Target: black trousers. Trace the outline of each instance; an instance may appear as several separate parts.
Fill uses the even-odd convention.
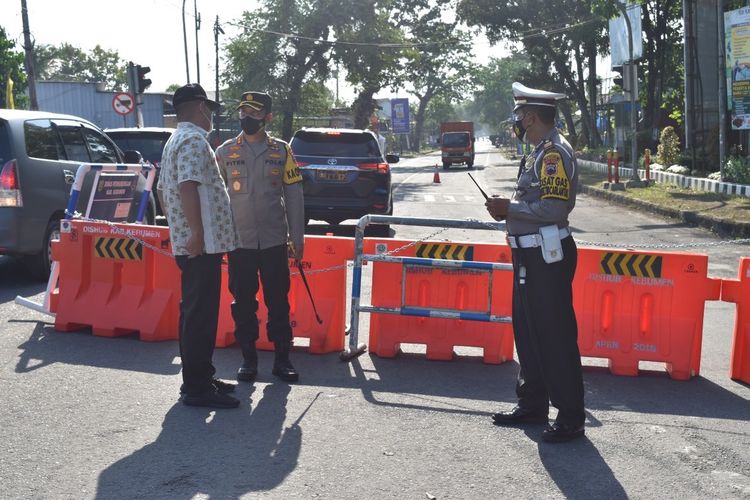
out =
[[[290,274],[288,266],[287,245],[281,245],[261,250],[253,249],[237,249],[229,253],[229,289],[233,296],[232,313],[235,324],[235,338],[240,345],[255,342],[260,334],[257,316],[258,303],[256,295],[259,289],[259,275],[263,290],[264,301],[268,310],[267,330],[269,339],[273,342],[288,342],[292,340],[292,330],[290,324],[288,295],[290,287]]]
[[[577,324],[572,299],[572,283],[577,263],[577,251],[574,239],[570,236],[562,240],[564,259],[548,265],[543,259],[541,248],[512,249],[514,271],[513,304],[512,308],[514,336],[521,369],[518,376],[516,390],[520,406],[540,412],[547,413],[550,403],[559,410],[556,422],[568,425],[582,425],[585,420],[583,385],[580,354],[577,343]]]
[[[182,299],[180,303],[180,322],[179,341],[184,387],[187,394],[192,395],[211,389],[215,369],[211,361],[215,344],[218,321],[221,286],[221,262],[223,254],[205,254],[196,257],[176,256],[176,262],[181,271],[181,281]]]

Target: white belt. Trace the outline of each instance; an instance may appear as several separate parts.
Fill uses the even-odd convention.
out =
[[[533,248],[541,246],[542,242],[542,238],[539,233],[520,236],[507,235],[507,239],[508,243],[511,248]],[[569,227],[559,229],[559,233],[560,241],[571,234]]]

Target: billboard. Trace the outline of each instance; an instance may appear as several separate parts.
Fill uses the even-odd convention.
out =
[[[391,99],[391,116],[392,132],[397,134],[404,133],[409,133],[410,129],[409,124],[410,120],[409,103],[407,98],[398,98],[394,99]]]
[[[725,34],[724,41],[726,48],[726,59],[727,101],[733,130],[741,130],[750,129],[750,7],[724,13],[725,19]]]
[[[612,67],[621,66],[630,61],[627,28],[624,16],[609,20],[609,31],[610,43],[611,63]],[[631,25],[633,44],[633,61],[639,60],[642,56],[641,6],[638,4],[626,4],[625,8]]]

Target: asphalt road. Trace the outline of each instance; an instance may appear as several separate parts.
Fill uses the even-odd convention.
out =
[[[715,301],[706,303],[701,374],[687,382],[672,381],[657,364],[635,377],[611,376],[602,360],[584,359],[587,414],[587,438],[569,444],[551,445],[540,442],[541,426],[511,429],[491,426],[489,414],[513,406],[516,362],[487,366],[471,356],[444,363],[424,360],[418,349],[392,360],[366,354],[350,364],[340,363],[336,354],[315,356],[300,351],[292,354],[302,380],[293,386],[277,382],[270,374],[272,354],[260,353],[261,373],[258,382],[237,388],[242,405],[238,410],[212,411],[186,407],[177,401],[180,382],[177,343],[147,344],[132,338],[106,339],[81,333],[56,333],[46,318],[12,303],[16,294],[38,298],[45,285],[33,282],[17,262],[0,256],[0,397],[0,498],[217,498],[445,499],[530,498],[750,498],[750,387],[727,378],[734,317],[734,305]],[[709,254],[710,276],[735,277],[739,257],[748,254],[747,246],[722,245],[713,234],[581,195],[571,220],[578,242],[666,245],[683,252],[682,244],[708,245],[688,251]],[[440,170],[441,184],[433,183],[435,155],[403,161],[394,167],[395,215],[487,219],[481,195],[462,169]],[[474,174],[489,193],[510,194],[517,166],[481,142]],[[434,236],[440,241],[499,241],[502,236],[492,231],[449,230]],[[216,350],[214,358],[220,377],[232,378],[241,357],[237,348]],[[398,238],[422,238],[435,230],[394,225],[390,231]],[[351,233],[352,220],[335,233]],[[313,226],[311,232],[330,232],[327,226]],[[366,314],[361,338],[367,339]]]

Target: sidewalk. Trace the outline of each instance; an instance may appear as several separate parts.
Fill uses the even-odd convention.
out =
[[[723,237],[750,238],[750,223],[717,217],[697,211],[680,210],[670,206],[630,197],[615,191],[608,190],[601,187],[602,183],[606,179],[606,175],[601,181],[579,182],[579,192],[605,199],[621,205],[632,207],[662,216],[679,220],[689,224],[707,229]],[[583,160],[578,160],[578,164],[584,170],[598,173],[600,165],[594,162]]]

